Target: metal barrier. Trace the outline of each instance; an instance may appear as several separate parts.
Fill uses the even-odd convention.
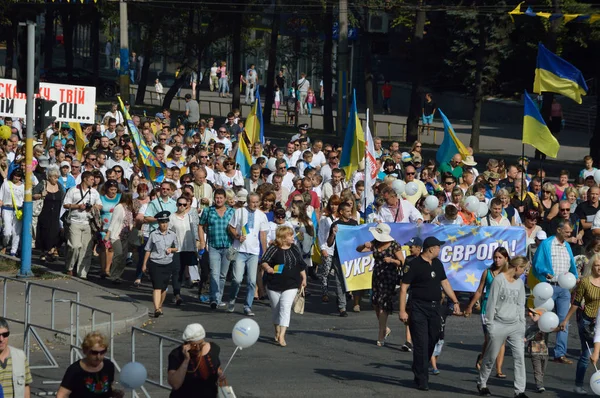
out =
[[[183,341],[143,329],[133,326],[131,332],[131,361],[135,363],[136,353],[136,348],[135,344],[136,340],[136,332],[140,332],[147,335],[157,337],[159,340],[159,380],[157,381],[147,378],[146,382],[165,390],[171,391],[171,387],[167,384],[163,384],[164,374],[164,362],[163,343],[165,340],[176,344],[183,344]],[[141,389],[148,398],[150,396],[144,386]]]
[[[2,277],[3,281],[3,308],[2,313],[3,318],[9,321],[24,325],[26,324],[27,318],[27,313],[28,307],[25,301],[23,315],[23,320],[15,319],[17,318],[12,318],[7,315],[8,311],[7,299],[8,283],[11,282],[16,282],[20,284],[27,286],[27,281],[19,279],[7,277]]]

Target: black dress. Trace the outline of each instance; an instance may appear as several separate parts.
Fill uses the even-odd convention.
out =
[[[59,184],[59,191],[52,193],[48,192],[44,199],[43,207],[41,212],[38,217],[37,231],[36,236],[36,248],[40,250],[44,253],[60,245],[60,225],[59,220],[64,193]]]
[[[398,266],[394,263],[386,263],[384,260],[385,257],[391,257],[395,259],[395,254],[402,249],[396,242],[391,242],[390,246],[383,251],[373,250],[374,265],[372,283],[372,304],[391,314],[393,310],[393,305],[396,285],[398,280]],[[375,248],[377,241],[371,241]]]

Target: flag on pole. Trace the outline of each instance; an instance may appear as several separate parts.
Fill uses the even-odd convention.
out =
[[[263,145],[265,141],[264,136],[264,130],[263,115],[261,106],[260,95],[259,86],[257,85],[256,93],[257,111],[256,111],[259,124],[259,142]]]
[[[439,113],[442,119],[444,127],[444,134],[443,141],[437,151],[436,158],[439,165],[450,161],[455,154],[460,153],[464,160],[469,154],[468,150],[457,137],[455,132],[451,124],[445,114],[438,108]]]
[[[248,138],[250,147],[256,142],[264,143],[264,133],[262,115],[262,110],[260,104],[260,100],[258,88],[257,89],[255,100],[251,111],[246,120],[245,127],[246,134]]]
[[[132,120],[120,97],[117,96],[130,133],[133,141],[139,166],[147,179],[154,183],[161,183],[164,179],[164,170],[166,169],[166,165],[158,160],[154,153],[144,140],[141,139],[139,132]]]
[[[369,126],[369,111],[367,108],[367,117],[365,137],[365,188],[364,192],[365,200],[365,209],[374,202],[374,195],[373,186],[377,177],[378,171],[373,139]]]
[[[533,92],[539,94],[543,92],[551,92],[561,94],[571,99],[580,104],[582,103],[582,96],[586,95],[588,88],[582,73],[574,66],[545,48],[542,43],[539,43],[538,48],[537,66],[536,67]]]
[[[556,138],[551,133],[543,119],[537,107],[526,91],[525,90],[524,101],[523,143],[531,145],[541,152],[556,159],[560,146]]]
[[[365,138],[357,111],[355,89],[353,95],[353,100],[346,131],[340,163],[339,167],[345,171],[346,175],[346,180],[349,180],[353,174],[358,168],[360,161],[364,158],[365,152]]]
[[[76,158],[81,161],[84,148],[88,141],[84,135],[81,126],[80,122],[69,122],[70,128],[75,132],[76,152]]]

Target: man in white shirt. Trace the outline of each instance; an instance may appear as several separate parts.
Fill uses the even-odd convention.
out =
[[[245,75],[245,79],[243,79],[244,84],[246,84],[246,94],[245,103],[246,105],[253,104],[255,100],[254,93],[255,95],[256,88],[258,81],[258,76],[254,64],[251,64]]]
[[[295,167],[296,164],[299,159],[299,151],[296,151],[295,146],[293,142],[288,142],[286,146],[286,151],[283,156],[283,158],[285,161],[287,165],[287,167]]]
[[[117,135],[116,128],[117,123],[115,118],[111,117],[108,120],[107,128],[102,132],[102,135],[110,139],[114,139]]]
[[[315,140],[311,148],[311,152],[313,153],[313,158],[310,163],[312,167],[319,171],[327,162],[324,154],[322,151],[323,144],[322,140]]]
[[[108,117],[110,118],[114,118],[116,122],[116,124],[122,124],[124,123],[124,119],[122,114],[118,109],[118,105],[115,103],[111,103],[111,110],[106,112],[102,120],[104,120]]]
[[[502,215],[503,208],[501,199],[495,196],[490,202],[489,214],[486,216],[481,218],[481,226],[497,226],[510,227],[511,225],[510,221],[506,217]]]
[[[229,224],[228,231],[230,235],[234,238],[233,246],[238,252],[233,269],[233,278],[231,284],[230,300],[228,306],[227,311],[231,313],[235,311],[235,304],[245,270],[247,273],[247,295],[244,306],[244,314],[247,316],[253,316],[252,307],[255,291],[260,247],[267,248],[267,233],[269,229],[268,221],[266,215],[259,209],[260,195],[254,192],[248,193],[247,204],[247,208],[243,208],[237,209]]]
[[[93,244],[90,223],[92,207],[102,210],[102,203],[99,194],[92,186],[94,182],[94,177],[91,172],[87,171],[82,173],[81,184],[69,190],[64,199],[63,206],[69,213],[68,218],[70,222],[67,244],[68,249],[66,261],[67,274],[72,276],[74,268],[78,265],[77,275],[83,279],[87,279],[87,274],[91,265],[91,259]]]
[[[321,168],[320,173],[323,178],[323,183],[327,182],[331,180],[332,170],[339,167],[339,155],[336,151],[332,151],[328,153],[327,159],[327,163]]]
[[[411,204],[416,205],[417,202],[421,197],[428,196],[427,190],[423,182],[416,178],[416,168],[411,164],[404,167],[404,180],[407,184],[411,182],[417,184],[418,188],[416,193],[412,195],[403,194],[403,197],[408,200]]]
[[[274,174],[272,178],[273,190],[276,196],[276,202],[281,203],[284,207],[287,202],[289,197],[290,191],[282,185],[283,177],[281,174]]]
[[[291,193],[294,189],[293,180],[295,176],[293,172],[288,172],[285,164],[285,160],[281,159],[276,161],[276,173],[282,174],[282,186],[286,188]],[[272,173],[267,179],[267,183],[272,183],[273,179],[276,174]]]
[[[132,173],[132,169],[131,171],[132,164],[124,160],[124,151],[122,147],[118,146],[113,148],[113,158],[107,158],[105,165],[106,169],[111,169],[116,166],[120,166],[124,171],[124,177],[129,179]]]
[[[307,110],[306,99],[308,91],[310,87],[310,82],[306,78],[306,74],[301,72],[300,78],[297,82],[297,89],[299,92],[299,100],[301,108],[301,114],[306,114]]]
[[[337,168],[332,171],[332,176],[330,181],[326,182],[322,186],[322,201],[325,207],[333,195],[341,196],[341,192],[346,188],[347,188],[347,184],[344,180],[344,173],[342,169]]]
[[[209,83],[210,89],[211,92],[219,89],[219,85],[218,83],[219,79],[217,75],[218,69],[217,64],[215,61],[210,69],[210,73],[209,77],[210,77]]]
[[[423,222],[423,216],[409,201],[399,198],[395,190],[390,187],[385,187],[381,193],[386,202],[380,209],[377,217],[380,222],[415,223],[420,224]]]
[[[220,126],[217,132],[217,137],[215,138],[215,142],[224,144],[225,146],[225,154],[228,155],[231,150],[232,147],[232,143],[230,139],[226,137],[227,130],[224,126]]]

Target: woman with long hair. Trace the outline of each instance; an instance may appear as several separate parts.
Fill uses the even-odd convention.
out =
[[[43,200],[43,206],[38,218],[36,238],[36,249],[41,250],[41,261],[55,261],[58,257],[58,248],[61,242],[60,235],[60,217],[62,208],[62,204],[65,194],[65,189],[59,184],[58,180],[60,172],[57,166],[47,168],[46,173],[47,178],[36,185],[33,190],[33,200]]]
[[[390,234],[391,230],[390,225],[381,223],[369,229],[374,239],[360,245],[355,249],[359,252],[372,252],[374,261],[371,301],[377,317],[379,325],[379,330],[377,342],[377,346],[381,347],[391,332],[387,325],[387,319],[393,310],[394,297],[396,285],[398,281],[398,271],[402,266],[404,262],[404,256],[402,252],[401,247]]]
[[[480,371],[482,359],[485,355],[489,340],[489,333],[485,318],[488,298],[491,286],[495,277],[507,267],[510,260],[509,252],[503,247],[498,247],[493,254],[493,261],[490,267],[483,272],[480,281],[479,285],[469,304],[465,310],[465,316],[470,317],[474,306],[478,305],[478,301],[483,295],[483,299],[480,306],[481,310],[481,317],[484,335],[484,340],[481,353],[477,355],[476,367]],[[503,344],[500,348],[496,357],[496,363],[497,377],[502,378],[507,378],[502,372],[502,368],[504,357],[505,346]]]
[[[216,177],[215,185],[224,189],[233,189],[236,187],[243,187],[244,183],[244,178],[239,170],[236,170],[236,165],[235,161],[231,158],[227,158],[223,163],[224,171],[218,173]]]
[[[524,393],[526,386],[526,370],[524,357],[525,323],[525,305],[526,299],[524,283],[521,277],[530,263],[524,256],[517,256],[504,266],[492,282],[486,306],[485,321],[489,337],[484,358],[481,365],[477,386],[480,396],[491,396],[490,391],[487,387],[487,382],[492,370],[493,363],[506,342],[511,349],[514,365],[514,389],[516,398],[527,397]]]
[[[545,182],[542,187],[542,196],[540,201],[541,207],[540,211],[541,215],[541,225],[544,229],[549,226],[552,219],[558,215],[559,209],[558,199],[556,195],[556,190],[555,185],[549,182]]]
[[[124,173],[124,169],[120,166],[116,165],[111,169],[114,170],[115,174],[115,179],[120,185],[124,191],[129,189],[129,181],[125,177]]]
[[[268,222],[274,221],[274,211],[275,207],[276,197],[275,193],[271,191],[264,193],[261,198],[261,202],[260,209],[267,217]]]
[[[294,235],[295,241],[299,248],[307,267],[312,267],[311,250],[313,245],[315,233],[313,223],[307,212],[305,202],[297,197],[296,196],[290,205],[290,216],[288,220],[292,225],[295,233]]]
[[[277,229],[275,243],[266,250],[260,262],[262,268],[267,275],[266,280],[267,293],[271,304],[275,334],[275,340],[282,348],[287,345],[285,337],[290,321],[292,304],[299,288],[306,288],[306,262],[302,259],[303,255],[295,243],[295,234],[293,229],[286,226],[282,226]]]
[[[94,182],[92,188],[96,189],[96,190],[100,191],[100,187],[104,186],[105,180],[105,179],[101,171],[96,169],[92,171],[93,176],[94,178]]]
[[[518,211],[514,208],[510,202],[510,195],[507,189],[502,188],[496,192],[495,197],[500,198],[503,208],[502,214],[509,220],[512,226],[521,226],[521,220]]]
[[[119,390],[114,389],[113,383],[115,382],[115,367],[111,360],[105,357],[109,348],[107,338],[98,332],[90,332],[85,336],[81,346],[84,357],[70,365],[67,369],[64,375],[57,394],[57,398],[100,396],[101,397],[124,397],[124,392]]]
[[[134,209],[132,195],[129,191],[121,194],[119,202],[114,208],[109,226],[106,233],[105,240],[110,242],[112,247],[113,255],[111,270],[111,277],[114,284],[119,284],[122,282],[121,277],[124,271],[129,250],[128,243],[129,235],[134,226]]]
[[[101,267],[101,271],[100,275],[102,279],[110,276],[110,270],[114,254],[111,243],[110,241],[106,239],[106,233],[110,224],[114,209],[119,203],[121,198],[121,194],[119,191],[119,183],[115,180],[107,180],[102,188],[103,192],[100,197],[102,204],[102,210],[100,211],[101,223],[101,229],[100,234],[102,239],[98,246]]]
[[[327,240],[331,226],[338,217],[338,208],[341,200],[338,196],[334,194],[329,199],[318,224],[318,243],[320,247],[322,262],[319,272],[319,277],[321,284],[322,302],[329,302],[328,287],[328,281],[333,259],[334,252],[334,248],[327,244]]]
[[[220,347],[214,343],[206,341],[206,332],[200,323],[188,324],[183,333],[182,339],[184,343],[170,352],[168,359],[168,376],[167,380],[172,389],[170,398],[180,398],[197,397],[216,398],[218,394],[218,380],[225,381],[219,357]]]
[[[574,393],[582,395],[588,392],[583,388],[585,376],[589,362],[590,352],[588,348],[592,346],[594,342],[594,331],[596,322],[596,318],[600,309],[600,254],[594,254],[590,259],[587,267],[591,272],[582,278],[577,286],[573,302],[566,316],[559,326],[560,330],[565,331],[569,320],[576,312],[579,335],[581,344],[580,356],[577,363]]]

